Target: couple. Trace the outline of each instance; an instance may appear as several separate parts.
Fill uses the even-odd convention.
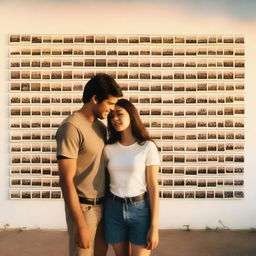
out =
[[[88,81],[84,89],[82,100],[84,104],[82,108],[63,121],[56,134],[57,146],[57,156],[60,175],[60,181],[64,199],[69,237],[69,256],[105,256],[108,248],[107,242],[113,246],[116,256],[139,256],[150,255],[150,251],[158,245],[158,201],[157,178],[159,163],[158,151],[145,128],[134,105],[125,99],[118,99],[123,96],[120,88],[114,79],[105,74],[98,74]],[[105,127],[99,119],[108,118],[108,141],[106,138],[107,132]]]

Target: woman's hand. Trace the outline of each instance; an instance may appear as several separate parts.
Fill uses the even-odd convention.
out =
[[[147,248],[148,250],[152,250],[156,248],[159,242],[159,233],[158,228],[151,226],[148,232],[147,237]]]

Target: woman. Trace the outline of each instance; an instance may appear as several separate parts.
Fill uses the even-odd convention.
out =
[[[125,99],[120,99],[116,104],[114,110],[109,114],[108,119],[109,140],[104,150],[104,154],[107,161],[107,167],[110,178],[110,191],[106,201],[104,218],[106,242],[113,245],[116,256],[143,256],[150,255],[150,251],[156,247],[158,243],[158,213],[159,205],[157,183],[157,178],[159,166],[159,157],[157,147],[151,139],[142,122],[134,105]]]

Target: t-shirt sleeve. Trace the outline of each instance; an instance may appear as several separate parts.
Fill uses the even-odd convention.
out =
[[[160,165],[160,162],[158,150],[155,144],[151,141],[149,141],[147,147],[147,153],[145,165],[147,166],[154,165]]]
[[[73,159],[77,159],[79,150],[79,136],[78,131],[75,126],[69,123],[64,123],[58,130],[56,134],[57,150],[57,157],[61,156]]]

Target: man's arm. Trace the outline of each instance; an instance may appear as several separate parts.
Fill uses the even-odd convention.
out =
[[[60,175],[60,183],[63,194],[64,200],[72,215],[77,228],[77,243],[80,248],[89,248],[91,245],[91,235],[85,219],[81,210],[77,192],[73,181],[76,171],[76,159],[65,158],[63,159],[58,159],[58,164]]]

